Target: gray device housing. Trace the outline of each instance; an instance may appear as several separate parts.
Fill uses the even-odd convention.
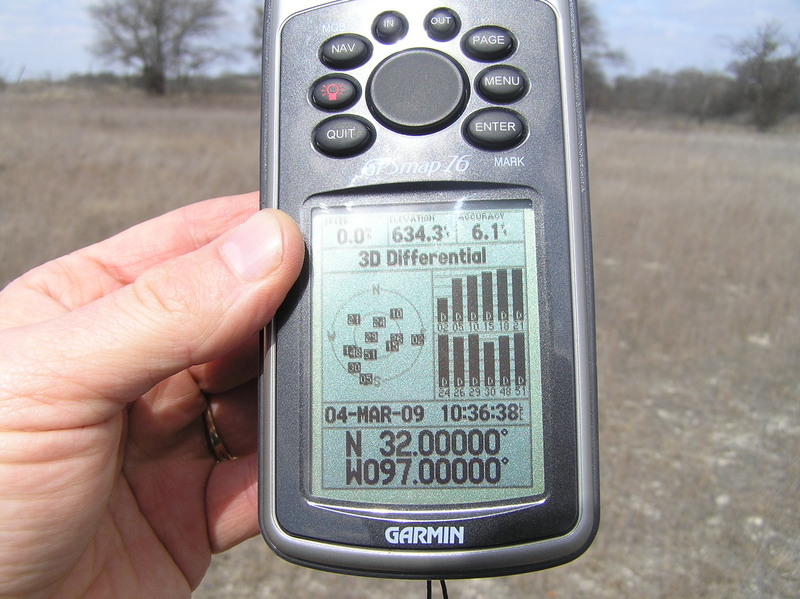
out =
[[[352,506],[331,505],[304,495],[308,408],[310,353],[306,346],[309,333],[309,259],[287,302],[263,335],[259,420],[259,483],[260,525],[266,541],[278,555],[294,563],[341,573],[406,578],[468,578],[519,573],[559,565],[581,555],[594,539],[599,520],[599,492],[593,286],[586,153],[577,16],[574,0],[456,0],[446,5],[461,17],[461,33],[448,42],[432,41],[421,27],[422,18],[440,4],[416,1],[399,4],[384,0],[274,0],[265,4],[261,160],[261,208],[282,208],[298,222],[309,246],[310,206],[318,204],[479,201],[530,197],[539,210],[544,296],[543,353],[553,358],[544,367],[548,400],[545,425],[548,497],[516,506],[471,508],[463,516],[484,523],[488,536],[493,524],[508,540],[488,537],[473,547],[397,549],[351,538],[347,519],[401,520],[408,522],[456,519],[444,506],[388,515]],[[459,57],[462,34],[479,25],[505,26],[521,38],[514,63],[524,68],[532,89],[512,107],[527,121],[526,139],[512,149],[494,152],[473,147],[464,139],[463,126],[466,117],[487,105],[473,89],[457,122],[430,135],[406,135],[380,127],[362,98],[346,112],[374,123],[377,133],[371,147],[361,155],[345,158],[327,157],[314,148],[312,131],[325,116],[309,99],[309,85],[330,71],[317,59],[320,45],[340,31],[369,36],[375,16],[385,11],[400,11],[411,25],[401,47],[430,47]],[[364,82],[377,63],[399,50],[376,42],[368,64],[346,72]],[[453,156],[469,156],[469,170],[433,173],[413,166],[441,161]],[[488,65],[464,59],[460,61],[471,82]],[[374,168],[388,159],[402,168]]]

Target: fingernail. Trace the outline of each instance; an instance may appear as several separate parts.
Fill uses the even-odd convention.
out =
[[[236,229],[231,236],[222,246],[220,251],[233,270],[245,281],[256,281],[262,279],[276,269],[282,260],[283,246],[282,232],[278,220],[268,211],[260,211]]]

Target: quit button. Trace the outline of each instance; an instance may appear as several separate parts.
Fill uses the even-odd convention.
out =
[[[475,146],[483,149],[497,151],[506,150],[514,147],[523,141],[527,133],[527,129],[521,117],[509,110],[493,109],[485,109],[471,115],[466,121],[464,128],[464,134],[468,141]]]
[[[358,117],[342,115],[327,119],[318,125],[314,133],[314,143],[316,148],[324,154],[334,157],[348,157],[357,155],[367,150],[372,144],[375,137],[374,130],[371,124],[365,120]]]

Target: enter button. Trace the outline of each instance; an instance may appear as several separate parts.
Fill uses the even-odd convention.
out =
[[[469,142],[482,149],[498,151],[510,149],[522,142],[526,135],[527,129],[521,118],[515,113],[509,110],[493,109],[486,109],[473,114],[465,121],[464,134]]]

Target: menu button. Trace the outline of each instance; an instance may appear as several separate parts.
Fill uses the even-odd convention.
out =
[[[516,101],[524,95],[527,89],[527,81],[522,72],[511,66],[493,66],[483,71],[478,77],[477,89],[482,96],[489,101],[501,103],[510,103]]]

